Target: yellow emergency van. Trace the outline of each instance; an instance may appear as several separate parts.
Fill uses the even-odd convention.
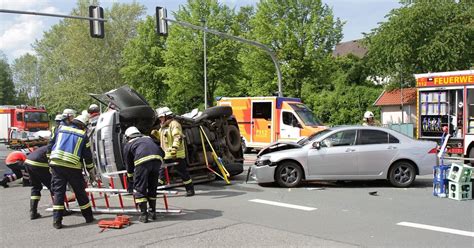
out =
[[[307,106],[303,104],[299,98],[278,97],[274,96],[272,97],[223,97],[217,99],[217,106],[231,106],[239,127],[242,138],[242,145],[244,152],[252,148],[260,149],[276,141],[297,141],[302,138],[326,128],[313,114]]]

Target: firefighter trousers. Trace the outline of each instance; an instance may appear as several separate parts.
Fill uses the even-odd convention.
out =
[[[43,185],[49,189],[51,192],[51,174],[49,170],[49,167],[44,167],[36,166],[28,164],[24,164],[30,176],[31,184],[32,184],[31,195],[31,199],[34,200],[40,200],[41,196],[41,191],[43,187]]]
[[[134,194],[136,203],[146,202],[149,200],[156,200],[157,193],[156,192],[158,184],[159,173],[161,165],[161,161],[157,160],[152,160],[141,164],[136,167],[134,171],[134,188],[136,192]]]
[[[53,212],[53,216],[54,220],[62,220],[64,210],[64,200],[66,191],[66,187],[69,182],[76,196],[82,214],[87,222],[91,221],[93,218],[91,205],[88,198],[85,188],[86,185],[82,174],[82,170],[78,169],[74,169],[61,166],[51,166],[52,172],[51,189],[54,195]]]
[[[178,164],[174,166],[174,170],[178,173],[181,178],[183,183],[187,189],[193,188],[192,180],[188,171],[187,170],[187,165],[186,158],[178,158],[176,159],[169,159],[165,160],[165,163],[171,163],[178,162]],[[160,175],[159,180],[160,184],[165,184],[166,179],[165,178],[165,170],[163,166],[160,170]]]

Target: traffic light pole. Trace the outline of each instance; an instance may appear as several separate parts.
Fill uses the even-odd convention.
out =
[[[166,18],[162,18],[163,20],[193,29],[200,30],[209,33],[241,42],[252,45],[262,49],[270,56],[274,64],[277,73],[278,81],[278,96],[281,97],[283,96],[282,89],[282,78],[280,69],[278,61],[274,52],[270,48],[263,44],[255,41],[249,40],[239,37],[235,36],[225,33],[199,26],[184,22],[174,20]]]
[[[44,13],[38,12],[22,11],[14,10],[0,9],[0,13],[20,14],[34,15],[45,16],[56,17],[74,19],[79,19],[93,21],[101,21],[105,22],[108,20],[99,18],[84,17],[80,16],[64,15],[58,14]]]

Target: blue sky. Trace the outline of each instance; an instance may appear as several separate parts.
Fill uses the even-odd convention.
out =
[[[398,8],[400,5],[397,0],[323,0],[323,2],[332,8],[335,16],[346,22],[343,31],[344,36],[343,41],[352,40],[362,38],[362,33],[367,32],[376,27],[393,8]],[[43,32],[49,30],[51,26],[58,22],[59,18],[25,15],[19,15],[0,13],[0,50],[5,53],[10,62],[28,52],[32,52],[31,44],[37,39],[41,39]],[[0,0],[0,9],[18,10],[40,12],[64,14],[69,14],[70,10],[75,6],[76,1],[70,0]],[[154,10],[157,5],[163,6],[167,8],[169,13],[178,9],[178,5],[188,2],[184,0],[137,0],[142,4],[146,6],[148,15],[154,15]],[[259,0],[219,0],[219,2],[224,3],[231,7],[239,8],[246,5],[255,5]],[[127,3],[134,2],[131,0],[102,0],[100,2],[102,7],[108,7],[115,2]]]

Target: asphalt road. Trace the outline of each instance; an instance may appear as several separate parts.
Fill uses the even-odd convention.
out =
[[[182,214],[168,215],[160,215],[158,220],[147,224],[139,223],[134,216],[132,225],[123,229],[104,230],[101,234],[97,224],[85,224],[81,215],[66,216],[64,222],[66,228],[59,230],[53,229],[51,213],[44,210],[50,206],[49,194],[44,190],[40,208],[43,218],[32,221],[28,219],[29,199],[29,188],[22,187],[17,183],[6,189],[0,188],[0,247],[156,247],[315,247],[319,246],[328,247],[474,247],[474,201],[456,201],[432,196],[431,180],[429,176],[418,178],[414,187],[403,189],[392,188],[386,182],[352,182],[341,184],[326,182],[307,183],[298,188],[286,189],[274,186],[262,187],[251,181],[245,183],[246,172],[232,179],[232,185],[227,185],[222,181],[196,185],[197,195],[189,198],[183,196],[184,190],[178,187],[179,195],[168,198],[172,209],[182,209]],[[113,215],[96,215],[98,219],[113,218]],[[250,161],[256,157],[253,153],[246,157]],[[6,155],[0,146],[0,159]],[[377,191],[377,196],[368,195],[372,191]],[[131,205],[131,199],[126,197],[125,202]]]

